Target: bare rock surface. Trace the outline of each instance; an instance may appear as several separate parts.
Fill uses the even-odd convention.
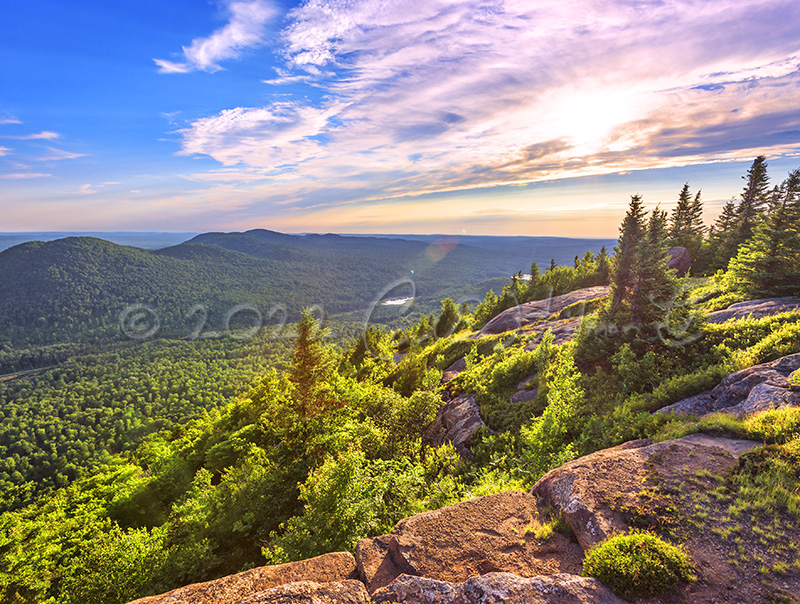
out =
[[[531,492],[544,504],[560,510],[583,548],[588,549],[613,534],[627,530],[629,526],[624,510],[640,506],[640,496],[646,487],[645,480],[648,474],[657,473],[661,480],[700,470],[716,473],[726,471],[736,464],[736,456],[759,445],[755,442],[694,435],[689,437],[654,444],[647,440],[633,441],[580,458],[551,471],[535,484]]]
[[[659,413],[671,413],[681,415],[702,415],[721,411],[740,417],[770,409],[800,405],[800,387],[794,386],[790,383],[791,376],[800,369],[800,352],[770,362],[748,368],[728,375],[712,390],[683,400],[660,409]]]
[[[668,268],[676,270],[678,276],[681,277],[687,275],[691,267],[691,260],[689,252],[687,248],[679,246],[669,248],[668,252],[670,257],[668,264]]]
[[[528,389],[523,389],[516,392],[509,397],[510,402],[517,403],[528,402],[526,401],[535,400],[538,394],[538,389],[526,390]]]
[[[721,323],[731,319],[738,319],[750,316],[754,318],[761,318],[791,311],[800,311],[800,297],[786,297],[762,299],[742,302],[734,304],[725,309],[706,314],[707,323]]]
[[[370,598],[363,584],[356,580],[346,580],[341,582],[319,583],[305,581],[289,583],[263,591],[251,597],[241,600],[236,600],[236,604],[370,604]]]
[[[371,597],[374,603],[434,604],[496,604],[507,603],[530,604],[625,604],[622,600],[596,580],[568,574],[523,578],[510,573],[497,572],[470,578],[462,583],[452,583],[414,576],[402,575],[389,585],[375,592]]]
[[[358,571],[370,593],[389,584],[402,574],[458,583],[471,577],[492,572],[510,572],[523,577],[562,573],[580,573],[582,553],[580,547],[558,532],[546,540],[536,539],[531,529],[541,523],[535,497],[517,490],[477,498],[411,517],[399,522],[390,534],[360,541],[357,547]]]
[[[439,410],[434,420],[426,430],[423,436],[424,440],[434,446],[439,446],[446,442],[450,441],[463,456],[470,457],[471,453],[467,447],[468,440],[478,428],[485,425],[480,415],[480,409],[474,393],[468,395],[460,396],[444,404]]]
[[[569,305],[579,302],[584,302],[605,296],[608,292],[608,286],[598,286],[578,290],[565,294],[542,300],[525,303],[506,310],[488,322],[480,332],[478,336],[502,333],[511,330],[520,329],[526,326],[549,319],[552,314],[559,312]]]
[[[536,348],[542,340],[545,334],[549,331],[553,333],[553,343],[559,345],[571,341],[582,324],[582,317],[547,321],[531,328],[529,332],[535,335],[525,346],[525,350],[530,351]]]
[[[130,604],[218,604],[239,603],[248,597],[284,584],[311,581],[317,584],[343,581],[356,575],[356,563],[354,557],[349,553],[340,552],[327,554],[310,559],[278,565],[260,567],[206,582],[188,585],[160,595],[139,599]]]
[[[459,374],[465,370],[467,365],[466,363],[466,359],[463,357],[457,360],[444,370],[441,381],[442,383],[446,383],[451,381],[456,378]]]

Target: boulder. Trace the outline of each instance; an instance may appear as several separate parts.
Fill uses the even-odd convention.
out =
[[[480,332],[478,336],[497,334],[511,330],[520,329],[526,326],[549,319],[553,314],[559,312],[569,305],[579,302],[585,302],[608,295],[608,286],[598,286],[578,290],[565,294],[542,300],[525,303],[506,310],[488,322]]]
[[[457,376],[467,368],[466,359],[463,357],[457,360],[444,370],[441,381],[442,383],[446,383],[453,380]]]
[[[677,246],[675,247],[671,247],[668,251],[670,258],[668,262],[668,268],[676,270],[678,276],[681,277],[687,275],[691,267],[691,260],[688,248]]]
[[[582,553],[579,546],[560,533],[555,533],[548,539],[537,539],[532,529],[541,524],[536,498],[526,493],[511,491],[481,497],[410,517],[398,523],[390,534],[360,541],[357,547],[358,571],[370,594],[386,586],[402,574],[418,576],[443,581],[459,583],[473,576],[494,572],[510,572],[523,577],[580,572]]]
[[[455,398],[440,407],[434,420],[424,433],[423,437],[426,442],[434,446],[440,446],[445,442],[451,442],[462,455],[468,458],[472,456],[467,446],[469,439],[478,428],[485,425],[480,415],[480,410],[474,393]]]
[[[648,440],[633,441],[577,459],[549,472],[534,485],[531,493],[540,499],[540,503],[559,510],[585,550],[614,534],[629,529],[625,511],[640,508],[647,477],[657,474],[659,482],[666,483],[683,478],[684,474],[702,470],[716,474],[726,471],[735,465],[737,456],[760,444],[755,442],[712,437],[704,435],[694,435],[655,444]]]
[[[130,604],[218,604],[239,603],[245,598],[284,584],[311,581],[315,584],[344,581],[356,575],[356,561],[350,553],[330,553],[310,559],[278,565],[260,567],[206,582],[188,585],[160,595],[139,599]]]
[[[432,604],[498,604],[505,603],[528,604],[626,604],[597,580],[568,574],[522,578],[511,573],[495,572],[467,579],[462,583],[452,583],[414,576],[402,575],[389,585],[372,594],[372,601],[378,603]]]
[[[370,604],[370,598],[363,584],[356,580],[346,580],[341,582],[319,583],[305,581],[290,583],[269,589],[243,600],[236,600],[237,604]]]
[[[800,369],[800,353],[748,368],[728,375],[712,390],[683,400],[660,409],[658,413],[669,413],[681,415],[703,415],[721,411],[740,417],[769,409],[800,405],[800,388],[789,383],[793,373]]]
[[[738,319],[750,316],[757,319],[791,311],[800,311],[800,297],[791,297],[773,298],[747,301],[734,304],[725,309],[709,313],[705,316],[708,323],[721,323],[733,319]]]

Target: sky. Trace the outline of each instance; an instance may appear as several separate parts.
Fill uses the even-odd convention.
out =
[[[726,200],[740,195],[746,170],[756,155],[766,154],[774,184],[800,165],[800,3],[795,0],[571,0],[312,0],[296,3],[274,0],[117,0],[110,2],[29,0],[4,3],[0,29],[0,231],[222,231],[264,228],[288,232],[493,234],[613,237],[632,193],[641,193],[648,208],[673,206],[684,183],[702,192],[710,224]]]

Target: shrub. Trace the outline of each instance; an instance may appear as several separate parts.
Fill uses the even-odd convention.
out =
[[[681,548],[672,545],[651,534],[645,533],[633,533],[626,535],[620,535],[609,538],[588,552],[584,561],[583,571],[584,575],[596,578],[622,598],[629,599],[649,597],[681,582],[694,580],[690,558]]]

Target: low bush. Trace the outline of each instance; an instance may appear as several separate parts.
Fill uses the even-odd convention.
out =
[[[690,558],[681,548],[672,545],[653,535],[646,533],[632,533],[627,535],[620,535],[609,538],[588,552],[584,561],[583,571],[584,575],[596,578],[607,586],[615,593],[624,599],[647,598],[681,582],[694,580]]]

